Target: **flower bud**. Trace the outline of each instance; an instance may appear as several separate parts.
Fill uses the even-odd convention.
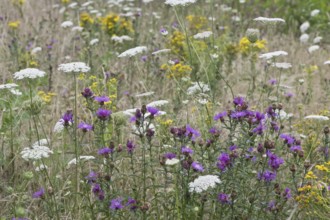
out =
[[[258,29],[249,28],[248,30],[247,28],[246,35],[248,39],[251,43],[257,43],[255,42],[259,39],[260,33]]]

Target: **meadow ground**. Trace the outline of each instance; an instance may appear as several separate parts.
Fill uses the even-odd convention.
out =
[[[323,0],[290,1],[284,0],[83,0],[0,0],[0,141],[1,145],[0,156],[0,219],[330,219],[330,187],[329,134],[330,57],[329,50],[330,6]]]

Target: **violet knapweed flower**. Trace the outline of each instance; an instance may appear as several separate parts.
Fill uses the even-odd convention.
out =
[[[258,179],[261,180],[265,181],[266,182],[270,182],[276,179],[276,174],[275,170],[274,172],[267,170],[262,173],[260,171],[258,174]]]
[[[147,107],[147,111],[152,115],[150,116],[155,116],[159,111],[157,108],[153,107]]]
[[[288,134],[284,134],[284,133],[279,136],[279,137],[283,139],[286,144],[290,146],[290,145],[294,144],[295,140],[295,138]]]
[[[275,85],[277,82],[277,80],[275,79],[271,79],[268,81],[271,85]]]
[[[278,129],[280,129],[278,125],[275,121],[271,121],[270,124],[271,124],[271,128],[276,132],[280,130]]]
[[[81,92],[82,96],[86,98],[86,99],[89,98],[93,97],[94,94],[90,88],[85,88],[83,92]]]
[[[45,191],[43,187],[41,188],[37,191],[33,193],[32,198],[43,198],[45,193]]]
[[[189,126],[191,125],[186,125],[186,131],[185,135],[190,138],[192,139],[190,140],[195,140],[196,138],[200,136],[200,132],[199,131],[194,129],[191,127]]]
[[[98,150],[98,154],[100,155],[107,156],[114,151],[113,150],[113,149],[106,147],[104,148],[102,148]]]
[[[274,211],[276,208],[276,202],[275,201],[271,201],[268,203],[267,210],[270,211]]]
[[[259,125],[252,130],[252,132],[258,135],[262,135],[265,129],[265,127],[261,122]]]
[[[129,197],[128,199],[128,203],[127,201],[126,206],[130,206],[130,210],[133,211],[134,211],[138,208],[137,203],[138,202],[134,199]]]
[[[266,111],[267,115],[270,117],[275,118],[277,115],[272,106],[269,106]]]
[[[107,96],[96,96],[95,98],[94,96],[94,100],[98,102],[100,105],[104,105],[105,102],[109,102],[110,100],[111,99]]]
[[[244,98],[242,97],[235,97],[233,101],[234,105],[237,106],[242,106],[246,104]]]
[[[98,174],[96,172],[92,171],[84,178],[88,180],[87,181],[90,185],[90,183],[94,183],[96,180],[98,176]]]
[[[224,121],[224,117],[227,116],[227,112],[225,111],[220,113],[219,113],[216,115],[215,115],[213,119],[216,121],[219,120],[223,122]]]
[[[134,146],[133,141],[130,141],[128,140],[126,145],[128,153],[133,153],[134,148],[135,150],[135,144]]]
[[[263,113],[256,111],[258,112],[255,112],[254,118],[252,120],[253,123],[260,123],[264,118],[265,120],[265,115]]]
[[[146,62],[147,62],[148,58],[146,55],[145,55],[141,57],[141,61]]]
[[[229,154],[225,153],[222,153],[218,158],[217,167],[222,171],[223,171],[231,164],[231,160]]]
[[[284,194],[282,194],[285,199],[287,200],[291,198],[292,197],[291,193],[291,189],[290,188],[286,188],[283,193]]]
[[[83,122],[81,122],[78,126],[78,128],[82,130],[84,132],[90,131],[94,129],[94,127],[93,126]]]
[[[182,153],[187,156],[193,154],[194,152],[191,148],[184,146],[181,148],[181,153]]]
[[[98,199],[102,201],[102,199],[103,201],[105,197],[104,192],[101,188],[100,184],[94,183],[92,189],[92,193],[93,191],[94,195],[98,197]]]
[[[115,199],[111,200],[111,203],[109,208],[113,210],[119,210],[124,208],[124,206],[122,204],[122,199],[120,198]]]
[[[277,170],[280,166],[280,165],[284,163],[284,160],[276,155],[269,151],[268,150],[267,155],[269,159],[268,164],[271,168],[272,167],[273,170]]]
[[[73,116],[72,112],[68,110],[62,117],[63,121],[63,125],[66,127],[72,124],[73,122]]]
[[[191,165],[191,167],[192,167],[194,171],[199,172],[203,172],[204,170],[203,166],[201,164],[197,162],[193,162]]]
[[[247,112],[245,111],[232,111],[230,115],[230,118],[235,119],[241,119],[247,116]]]
[[[299,153],[297,152],[302,151],[302,147],[299,145],[295,145],[291,147],[290,146],[290,150],[294,153]]]
[[[229,147],[229,150],[232,151],[236,150],[238,147],[239,146],[233,145]]]
[[[176,158],[176,154],[171,152],[167,152],[169,153],[166,153],[162,156],[167,159],[171,159]]]
[[[229,195],[224,193],[220,193],[219,195],[218,193],[218,201],[223,204],[230,204],[231,202],[229,198],[231,197]]]
[[[96,113],[97,117],[101,120],[104,121],[108,119],[109,119],[110,116],[112,112],[109,110],[101,108],[99,108]]]

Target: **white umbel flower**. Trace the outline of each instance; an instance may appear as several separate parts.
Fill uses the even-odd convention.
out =
[[[319,36],[317,38],[316,36],[313,40],[314,45],[315,44],[320,43],[323,38]]]
[[[166,159],[165,165],[172,166],[180,162],[180,160],[176,158],[171,158],[173,159]]]
[[[68,28],[73,26],[73,22],[71,21],[65,21],[61,23],[61,27],[64,28]]]
[[[122,35],[124,36],[115,36],[111,37],[111,40],[119,43],[123,43],[125,41],[130,41],[134,40],[130,37],[126,35]]]
[[[71,62],[73,63],[60,64],[58,68],[59,71],[62,71],[66,73],[73,73],[71,72],[78,73],[85,73],[90,71],[90,67],[88,66],[83,62]]]
[[[159,101],[155,101],[150,103],[145,106],[147,107],[157,107],[165,105],[169,103],[169,101],[165,100],[157,100]]]
[[[325,60],[324,65],[330,65],[330,60],[326,61]]]
[[[83,29],[83,27],[77,26],[74,27],[70,30],[74,32],[76,31],[81,32]]]
[[[312,16],[310,17],[313,17],[319,14],[320,12],[320,10],[318,9],[313,9],[315,10],[312,10],[310,15]]]
[[[285,20],[281,18],[272,18],[262,17],[258,17],[252,20],[260,22],[267,24],[272,24],[281,23],[285,23]]]
[[[152,53],[152,55],[156,55],[166,53],[168,53],[172,50],[170,49],[161,49],[163,50],[158,50]]]
[[[292,67],[292,64],[284,62],[280,63],[273,63],[272,66],[280,69],[288,69]]]
[[[191,192],[195,192],[200,193],[207,190],[207,189],[216,187],[216,185],[221,183],[221,182],[218,176],[212,175],[207,175],[203,176],[200,176],[192,182],[189,183],[189,191]]]
[[[147,47],[145,46],[137,46],[139,47],[132,48],[128,50],[125,51],[118,56],[119,58],[126,57],[132,57],[138,54],[142,53],[147,50]]]
[[[22,94],[22,92],[17,89],[10,89],[9,91],[13,94],[17,96],[23,95]]]
[[[59,133],[63,131],[64,129],[64,120],[62,119],[60,119],[55,125],[53,129],[54,134],[55,133]]]
[[[287,52],[283,51],[275,51],[273,52],[265,53],[260,55],[259,58],[269,60],[267,59],[271,59],[275,57],[282,56],[287,56],[288,54]]]
[[[328,121],[329,119],[330,118],[326,116],[316,115],[310,115],[303,118],[305,119],[309,119],[323,121]]]
[[[31,54],[33,54],[33,55],[43,50],[42,49],[41,47],[36,47],[31,50]]]
[[[198,92],[203,93],[210,91],[210,89],[208,85],[201,82],[197,83],[198,82],[192,82],[193,85],[187,89],[187,93],[188,95],[192,95]]]
[[[206,31],[204,32],[198,33],[193,36],[194,39],[205,39],[210,37],[210,36],[214,33],[210,31]]]
[[[44,145],[48,144],[44,142],[44,140],[40,140],[40,141],[33,144],[31,148],[24,148],[21,153],[22,158],[27,161],[43,159],[43,158],[47,158],[51,155],[49,154],[53,154],[53,151],[51,150],[46,146],[44,146]]]
[[[44,77],[46,73],[45,72],[35,68],[27,68],[22,70],[21,70],[18,72],[14,73],[14,79],[19,80],[27,78],[32,79],[43,77]]]
[[[6,83],[8,84],[4,84],[0,85],[0,90],[3,89],[12,89],[18,86],[17,84],[13,83]]]
[[[135,97],[144,97],[153,95],[155,92],[151,91],[149,92],[138,94],[136,94]]]
[[[36,170],[34,171],[39,172],[43,170],[47,170],[48,168],[48,166],[42,164],[34,169]]]
[[[305,33],[301,35],[300,38],[300,42],[303,43],[307,43],[307,42],[309,39],[309,35]]]
[[[309,47],[308,50],[309,53],[312,53],[320,49],[320,46],[318,45],[313,45]]]
[[[99,39],[92,39],[89,44],[92,46],[93,45],[97,44],[99,41]]]
[[[310,23],[307,21],[305,21],[302,25],[301,23],[300,29],[301,33],[305,33],[309,28],[310,27]]]
[[[77,159],[80,161],[88,161],[93,160],[96,158],[93,156],[81,156]],[[72,165],[76,165],[77,163],[77,162],[76,158],[73,159],[68,162],[68,167],[70,167]]]
[[[184,6],[197,2],[197,0],[166,0],[165,3],[166,4],[172,6]]]

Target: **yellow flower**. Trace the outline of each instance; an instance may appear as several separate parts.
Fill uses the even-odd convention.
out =
[[[312,171],[308,171],[308,172],[305,176],[306,179],[317,179],[317,175],[316,177]]]
[[[77,79],[81,81],[84,80],[85,80],[85,74],[84,73],[80,73],[80,74]]]
[[[120,36],[121,35],[126,35],[132,32],[134,32],[132,24],[133,23],[126,18],[120,17],[119,15],[111,13],[104,17],[100,19],[103,29],[111,36],[116,35]]]
[[[173,53],[178,55],[185,56],[184,46],[185,42],[185,36],[182,32],[178,31],[174,31],[172,35],[171,35],[169,40],[168,45]]]
[[[240,40],[239,44],[239,48],[242,53],[244,53],[248,52],[248,51],[250,47],[251,43],[248,39],[247,37],[244,37]]]
[[[323,165],[316,165],[315,168],[321,171],[329,172],[328,171],[330,170],[328,168]]]
[[[56,93],[50,92],[47,93],[43,91],[38,91],[37,95],[38,93],[38,95],[46,104],[50,104],[51,101],[53,96],[56,96]]]
[[[62,3],[65,4],[69,3],[71,1],[69,0],[61,0]]]
[[[94,20],[88,13],[84,12],[81,14],[80,15],[80,26],[84,27],[90,24],[93,24],[94,22]]]
[[[37,61],[32,61],[34,60],[30,61],[29,66],[30,67],[37,67],[39,65]]]
[[[177,63],[177,64],[172,65],[167,73],[167,78],[181,78],[186,76],[189,75],[192,70],[192,69],[189,65],[185,65],[181,63]]]
[[[13,22],[9,22],[8,25],[9,27],[13,29],[17,29],[19,27],[20,23],[20,21],[11,21]]]
[[[189,15],[185,18],[189,21],[190,28],[193,32],[197,32],[201,29],[205,27],[206,27],[207,23],[207,18],[203,16],[197,16]]]
[[[254,45],[254,47],[258,48],[260,50],[265,49],[266,41],[267,40],[257,40]]]

